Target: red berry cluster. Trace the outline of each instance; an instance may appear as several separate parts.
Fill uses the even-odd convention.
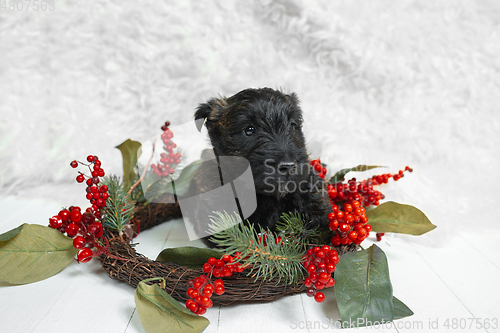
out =
[[[80,184],[86,180],[87,186],[86,190],[87,192],[86,198],[90,201],[91,207],[87,208],[83,214],[80,207],[76,206],[72,206],[67,209],[63,209],[56,215],[49,219],[49,223],[50,227],[57,229],[62,233],[73,239],[73,246],[79,250],[77,254],[77,261],[82,262],[89,262],[95,254],[94,248],[101,248],[96,239],[103,237],[103,227],[101,221],[99,221],[102,217],[102,209],[106,206],[106,202],[109,196],[108,191],[108,187],[105,185],[98,186],[100,181],[99,177],[103,177],[105,173],[97,156],[90,155],[86,157],[89,164],[80,162],[80,164],[88,166],[92,176],[87,176],[80,172],[76,179]],[[74,168],[78,167],[79,162],[73,160],[69,165]]]
[[[314,297],[315,301],[319,303],[323,302],[325,298],[324,294],[320,290],[334,286],[335,282],[331,274],[335,271],[336,264],[339,262],[339,257],[336,251],[327,245],[320,247],[315,247],[308,250],[303,263],[309,275],[304,282],[305,286],[308,287],[306,294],[310,297]]]
[[[207,263],[204,264],[202,270],[207,274],[203,274],[193,280],[188,280],[188,286],[187,295],[189,298],[186,303],[186,308],[199,315],[202,315],[207,311],[205,310],[213,305],[211,298],[213,294],[221,295],[225,292],[224,283],[220,278],[223,277],[230,277],[235,272],[242,272],[245,268],[238,263],[235,263],[235,258],[239,258],[240,253],[236,252],[234,257],[225,254],[220,260],[213,257],[209,258]],[[211,281],[211,277],[219,278],[212,283]]]
[[[81,162],[73,161],[69,164],[74,168],[78,167],[79,163],[88,167],[91,174],[91,176],[88,176],[80,172],[76,179],[78,183],[82,183],[86,180],[87,187],[86,190],[86,198],[90,201],[92,212],[97,219],[101,219],[101,209],[106,206],[106,202],[109,196],[108,191],[108,187],[104,185],[99,186],[100,181],[100,177],[104,177],[105,174],[104,169],[101,168],[101,162],[97,156],[92,155],[88,155],[86,160],[90,163],[86,164]]]
[[[329,227],[334,233],[331,242],[333,246],[348,245],[352,243],[361,244],[368,236],[372,229],[368,222],[365,212],[365,208],[371,205],[378,206],[380,201],[386,197],[379,191],[374,189],[373,186],[384,184],[391,178],[396,181],[403,177],[405,171],[412,172],[413,170],[407,166],[404,171],[402,169],[396,174],[390,174],[390,173],[374,176],[358,183],[355,178],[350,179],[347,183],[338,182],[334,184],[327,184],[327,191],[332,207],[332,212],[328,214]],[[319,158],[316,160],[312,160],[311,164],[315,170],[319,172],[319,176],[323,178],[328,171],[321,163]]]
[[[150,164],[154,174],[155,173],[158,177],[167,177],[175,172],[175,165],[179,164],[181,155],[179,152],[174,153],[173,150],[178,146],[171,140],[175,134],[169,129],[170,123],[171,122],[167,121],[161,128],[163,131],[161,138],[164,144],[163,148],[165,152],[160,154],[161,158],[159,164]]]

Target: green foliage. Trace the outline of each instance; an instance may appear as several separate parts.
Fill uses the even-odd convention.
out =
[[[112,175],[112,176],[104,178],[103,183],[108,186],[109,197],[107,201],[103,222],[104,226],[107,228],[118,231],[122,231],[127,222],[133,218],[133,210],[135,206],[135,202],[130,197],[124,185],[119,177]]]
[[[341,256],[339,264],[337,264],[335,274],[335,292],[339,309],[343,323],[349,327],[360,327],[369,325],[375,322],[387,322],[413,314],[403,303],[393,297],[393,292],[392,285],[390,281],[387,259],[384,252],[377,245],[372,245],[370,248]]]
[[[187,196],[189,188],[192,178],[203,162],[202,160],[197,160],[184,168],[178,178],[174,179],[170,177],[166,178],[160,178],[153,182],[146,178],[147,179],[143,183],[147,184],[152,182],[152,184],[144,188],[145,196],[149,202],[153,202],[157,198],[162,195],[167,193],[174,194],[179,197],[183,197]],[[158,177],[151,173],[150,174],[145,177]]]
[[[352,171],[356,171],[358,172],[365,171],[376,168],[382,167],[384,166],[366,165],[358,165],[358,166],[350,168],[343,169],[339,171],[333,176],[330,178],[329,183],[333,184],[344,180],[346,174]]]
[[[128,190],[133,184],[133,182],[136,177],[135,166],[137,162],[138,157],[138,153],[142,143],[128,139],[117,147],[121,152],[123,160],[123,171],[124,187]]]
[[[192,247],[180,247],[176,248],[171,248],[165,249],[160,253],[156,259],[156,261],[171,262],[187,267],[192,268],[202,267],[204,263],[206,263],[210,257],[214,257],[220,259],[224,253],[220,251],[213,249],[200,248]]]
[[[41,281],[58,273],[71,262],[72,262],[77,251],[73,246],[73,240],[57,230],[45,226],[24,224],[19,227],[0,235],[0,281],[4,281],[15,284],[23,284]]]
[[[415,235],[421,235],[430,231],[437,227],[430,222],[430,221],[423,212],[413,206],[401,204],[394,202],[386,202],[375,208],[366,211],[366,215],[368,218],[373,231],[378,232],[390,232]]]
[[[196,315],[182,305],[162,289],[158,284],[150,285],[146,283],[155,280],[160,280],[164,285],[165,281],[163,278],[153,278],[141,281],[136,288],[135,297],[135,302],[140,321],[144,329],[147,333],[165,332],[176,333],[197,333],[201,332],[210,324],[209,320],[204,317]]]
[[[248,276],[270,280],[277,277],[278,282],[283,279],[288,283],[296,282],[299,278],[303,277],[305,271],[302,264],[302,259],[306,249],[305,244],[292,238],[283,237],[280,243],[277,240],[277,236],[268,230],[263,230],[259,225],[259,230],[256,230],[253,225],[247,222],[242,222],[239,214],[230,215],[226,213],[217,212],[215,216],[211,219],[212,223],[210,229],[214,234],[211,240],[220,247],[224,248],[226,254],[233,254],[236,252],[241,252],[241,258],[245,258],[242,263],[250,265],[250,270]]]
[[[300,242],[310,244],[319,244],[321,235],[321,232],[318,227],[313,228],[309,228],[304,219],[297,211],[286,214],[288,213],[283,213],[279,221],[277,222],[276,227],[278,234],[281,234],[288,238],[294,239]]]

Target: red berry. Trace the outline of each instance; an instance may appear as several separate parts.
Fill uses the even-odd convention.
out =
[[[92,259],[93,255],[93,251],[89,248],[82,248],[84,249],[80,249],[77,254],[77,260],[84,263],[89,261]]]
[[[94,160],[94,156],[90,155],[87,156],[87,161],[89,162],[93,162]]]
[[[54,217],[49,218],[49,224],[52,228],[57,229],[62,227],[63,226],[63,222],[60,216],[58,215],[52,216]]]
[[[73,209],[70,214],[70,218],[71,222],[78,223],[80,223],[82,215],[80,211],[76,209]]]
[[[83,175],[81,174],[80,174],[76,177],[76,181],[79,183],[81,183],[85,180]]]
[[[213,289],[208,289],[205,287],[202,293],[203,295],[207,297],[211,297],[213,293]]]
[[[316,272],[316,266],[312,264],[310,264],[306,269],[309,274],[313,274],[312,273]]]
[[[331,273],[330,274],[334,272],[336,267],[335,265],[336,264],[330,263],[326,265],[326,269],[327,273]]]
[[[306,292],[307,296],[312,297],[317,293],[316,289],[312,288],[308,288]]]
[[[186,308],[193,312],[194,313],[196,313],[198,309],[198,306],[194,300],[190,299],[186,302]]]
[[[70,212],[66,209],[61,210],[58,214],[58,215],[62,220],[64,222],[68,221],[70,217]]]
[[[203,268],[202,268],[205,273],[209,273],[212,269],[212,267],[209,263],[205,263],[203,266]]]
[[[85,238],[81,236],[76,236],[73,240],[73,246],[78,249],[82,249],[85,246],[86,242]]]
[[[325,287],[323,283],[319,281],[317,281],[314,283],[314,287],[317,289],[315,290],[321,290]]]
[[[332,263],[336,265],[337,263],[338,265],[339,259],[339,258],[337,254],[333,255],[332,257],[332,254],[329,258],[331,264]]]
[[[323,272],[318,275],[318,282],[325,284],[327,283],[330,277],[330,274],[329,273]]]
[[[355,241],[357,239],[358,235],[359,234],[355,231],[350,231],[352,232],[349,232],[348,236],[351,241]]]
[[[225,263],[224,265],[224,261],[219,259],[218,261],[217,259],[214,265],[215,267],[219,269],[223,267],[224,267]]]
[[[214,290],[214,292],[218,295],[222,295],[225,291],[225,289],[223,285],[217,285]]]
[[[95,222],[95,219],[92,213],[87,211],[82,215],[81,221],[83,224],[88,225],[93,224],[91,223]]]
[[[337,220],[329,222],[329,226],[330,230],[335,231],[338,229],[339,225],[339,224]]]
[[[234,262],[234,260],[231,256],[227,255],[223,255],[222,258],[222,259],[225,263]]]
[[[216,258],[212,257],[211,256],[208,260],[208,263],[213,266],[217,260]]]
[[[220,279],[218,279],[214,281],[213,284],[215,287],[220,286],[224,286],[224,281]]]
[[[206,312],[206,308],[202,306],[199,306],[197,312],[196,310],[196,314],[201,315],[205,314]]]
[[[105,173],[103,169],[99,169],[98,176],[100,177],[104,177],[105,175]]]
[[[322,303],[325,299],[325,297],[323,293],[321,292],[317,292],[314,296],[315,301],[319,303]]]
[[[87,228],[88,232],[98,238],[102,237],[103,232],[103,228],[101,223],[99,222],[94,222]]]
[[[309,277],[304,280],[304,285],[307,287],[312,287],[313,283],[311,279]]]
[[[346,223],[341,223],[338,228],[340,232],[345,233],[349,231],[350,230],[350,226]]]
[[[75,160],[73,160],[70,164],[71,167],[74,168],[78,167],[78,162]]]
[[[220,270],[216,268],[212,271],[212,275],[217,278],[221,277],[222,275]]]
[[[66,232],[69,237],[77,236],[76,235],[79,230],[79,226],[75,223],[69,223],[66,227]]]
[[[336,234],[331,238],[331,242],[333,246],[339,246],[340,244],[340,238],[338,234]]]

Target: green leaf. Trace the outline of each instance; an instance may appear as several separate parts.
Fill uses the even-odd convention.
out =
[[[204,263],[206,263],[210,257],[214,257],[220,259],[224,253],[213,249],[200,248],[192,247],[179,247],[177,248],[171,248],[165,249],[160,253],[156,259],[156,261],[171,262],[176,263],[180,265],[185,266],[192,268],[202,267]]]
[[[142,143],[128,139],[117,147],[122,153],[123,165],[123,171],[124,185],[127,190],[133,185],[134,180],[136,177],[135,171],[135,167],[139,155],[138,152]]]
[[[0,235],[0,241],[6,241],[18,234],[23,229],[23,225],[20,226],[5,233]]]
[[[140,282],[136,289],[135,296],[135,302],[138,314],[143,327],[147,333],[165,332],[174,333],[189,332],[196,333],[201,332],[210,324],[209,320],[204,317],[194,314],[183,306],[177,301],[157,285],[149,285],[145,283],[156,279],[149,279]]]
[[[372,245],[369,249],[342,255],[340,261],[336,267],[335,276],[336,283],[335,288],[335,292],[343,324],[343,326],[352,327],[363,327],[375,322],[385,322],[394,320],[393,292],[392,285],[390,281],[387,259],[384,252],[377,245]]]
[[[412,310],[408,308],[405,304],[395,297],[393,297],[394,311],[394,319],[400,319],[406,317],[408,317],[414,314]]]
[[[177,179],[171,180],[171,178],[162,178],[158,180],[149,186],[145,191],[145,195],[150,203],[156,198],[166,193],[176,194],[179,197],[183,197],[187,196],[191,180],[196,172],[202,164],[204,160],[198,160],[186,166],[182,171],[180,175]]]
[[[386,202],[375,208],[366,211],[366,215],[368,218],[373,231],[382,233],[389,232],[416,235],[421,235],[436,228],[425,215],[425,214],[418,209],[410,205],[406,205],[393,202]]]
[[[333,184],[344,180],[346,174],[352,171],[355,171],[360,172],[365,171],[376,168],[382,167],[384,166],[366,165],[359,165],[355,167],[343,169],[339,171],[333,176],[330,178],[329,183]]]
[[[73,246],[73,240],[57,230],[48,227],[37,225],[24,224],[19,227],[0,235],[0,281],[4,281],[15,284],[25,284],[43,280],[58,273],[71,262],[73,261],[77,251]]]

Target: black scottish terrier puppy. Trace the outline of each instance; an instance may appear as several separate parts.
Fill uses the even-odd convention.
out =
[[[273,230],[282,213],[297,212],[305,216],[311,227],[319,226],[326,229],[328,225],[327,215],[332,209],[324,189],[324,182],[310,166],[302,127],[303,119],[297,96],[293,93],[287,94],[268,88],[246,89],[229,98],[221,97],[200,105],[196,111],[195,118],[201,124],[200,118],[205,121],[215,157],[226,156],[242,157],[249,162],[253,176],[256,194],[257,208],[248,218],[249,222]],[[206,193],[221,186],[221,174],[220,165],[217,158],[204,163],[192,180],[191,189],[193,194]],[[214,215],[209,212],[197,209],[195,221],[199,228],[205,228],[209,223],[208,215]],[[214,246],[205,237],[205,243]],[[214,195],[213,200],[218,200]]]

